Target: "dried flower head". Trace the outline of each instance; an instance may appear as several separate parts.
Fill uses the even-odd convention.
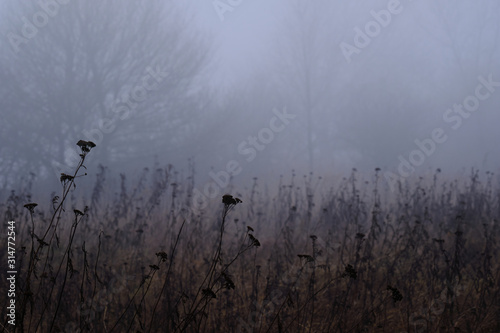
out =
[[[356,235],[356,239],[358,239],[362,240],[365,236],[365,234],[363,233],[357,233]]]
[[[85,215],[84,214],[84,213],[77,209],[74,209],[74,212],[76,217],[81,216]]]
[[[402,300],[403,298],[402,294],[400,292],[397,288],[391,287],[393,286],[388,285],[387,288],[387,290],[391,291],[392,295],[391,296],[394,302],[395,303]]]
[[[356,279],[357,277],[357,272],[353,266],[349,264],[345,266],[345,271],[342,275],[342,277],[348,277],[352,279]]]
[[[63,173],[61,173],[60,181],[64,184],[65,182],[73,180],[74,178],[73,176]]]
[[[307,263],[308,262],[313,262],[314,260],[314,258],[313,257],[309,255],[299,254],[298,257],[302,259],[305,259]]]
[[[156,252],[156,256],[160,258],[162,262],[165,262],[167,259],[167,253],[163,252],[165,251],[161,251],[157,253]]]
[[[227,274],[223,272],[221,275],[222,280],[221,283],[223,287],[223,288],[230,289],[235,289],[235,285],[230,275]]]
[[[29,204],[25,204],[24,207],[28,209],[31,213],[34,213],[34,208],[39,204],[35,203],[27,203]]]
[[[216,298],[216,294],[209,288],[206,288],[202,290],[202,293],[205,297],[210,298]]]
[[[80,140],[77,142],[77,146],[81,147],[82,153],[89,153],[92,148],[96,147],[95,143],[91,142],[93,141],[88,141]]]
[[[256,238],[251,234],[248,235],[251,243],[251,246],[259,247],[261,245],[258,239]]]
[[[222,202],[226,205],[236,205],[237,203],[235,199],[234,199],[232,195],[226,194],[222,196]]]

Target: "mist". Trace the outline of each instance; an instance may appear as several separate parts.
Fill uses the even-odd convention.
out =
[[[54,0],[0,1],[0,214],[4,231],[0,240],[0,270],[8,278],[0,286],[2,332],[444,332],[500,332],[500,130],[500,1],[390,0],[363,1],[305,0],[213,0],[207,1],[141,0]]]
[[[353,167],[367,174],[380,167],[387,181],[391,177],[407,178],[432,173],[438,168],[459,177],[474,168],[484,171],[497,171],[500,160],[497,147],[500,97],[499,4],[491,2],[379,1],[364,4],[324,1],[311,3],[282,1],[216,1],[197,4],[167,2],[156,4],[111,1],[104,4],[77,1],[57,2],[3,3],[1,11],[2,121],[0,162],[2,187],[12,186],[21,176],[31,173],[56,185],[60,172],[75,165],[79,157],[74,143],[81,139],[97,143],[93,159],[88,161],[89,172],[100,164],[118,172],[135,172],[155,163],[175,165],[181,170],[194,162],[198,181],[205,182],[233,161],[239,165],[231,181],[243,187],[255,176],[267,181],[292,172],[325,176],[346,175]],[[273,120],[279,114],[287,119]]]

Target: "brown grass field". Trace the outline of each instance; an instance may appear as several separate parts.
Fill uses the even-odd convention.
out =
[[[233,188],[223,189],[232,195],[218,196],[202,209],[193,209],[194,172],[182,176],[170,166],[147,169],[135,180],[101,167],[95,177],[83,176],[82,166],[92,146],[80,141],[82,161],[73,174],[61,175],[61,193],[41,198],[31,196],[27,187],[18,189],[0,203],[5,231],[9,221],[15,221],[16,243],[16,326],[8,324],[8,283],[0,283],[1,332],[378,332],[500,332],[500,278],[499,253],[500,187],[495,174],[473,171],[467,179],[451,180],[438,171],[433,175],[400,183],[395,192],[388,190],[378,169],[364,182],[356,171],[329,188],[322,179],[312,175],[283,177],[275,189],[267,189],[257,178],[244,193],[232,193]],[[79,195],[80,182],[96,182],[89,196]],[[2,249],[0,256],[2,276],[7,272],[8,253]],[[3,232],[0,247],[7,249],[7,235]]]

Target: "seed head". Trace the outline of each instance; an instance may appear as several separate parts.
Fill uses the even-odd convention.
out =
[[[35,203],[27,203],[29,204],[25,204],[24,207],[28,209],[31,213],[34,213],[34,208],[39,204]]]
[[[85,215],[84,214],[84,213],[77,209],[74,209],[74,212],[76,217],[81,216]]]
[[[402,300],[403,298],[402,294],[400,292],[397,288],[391,287],[393,286],[388,285],[387,288],[387,290],[390,290],[392,294],[391,296],[394,302],[395,303]]]
[[[156,256],[160,258],[162,262],[165,262],[167,259],[167,253],[166,253],[163,251],[156,253]]]
[[[345,271],[342,275],[342,277],[348,277],[352,279],[356,279],[357,277],[357,272],[353,266],[349,264],[345,266]]]
[[[91,142],[93,141],[88,141],[80,140],[77,142],[77,146],[81,147],[82,153],[89,153],[92,148],[96,147],[95,143]]]

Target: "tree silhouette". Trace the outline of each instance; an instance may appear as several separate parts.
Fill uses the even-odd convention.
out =
[[[129,154],[140,151],[144,154],[161,151],[173,141],[178,140],[199,105],[200,83],[211,53],[201,34],[195,32],[189,25],[188,18],[173,1],[150,1],[144,2],[113,0],[107,1],[87,0],[36,2],[10,2],[2,12],[2,34],[5,38],[0,39],[0,78],[4,83],[0,88],[0,140],[2,140],[0,165],[3,175],[19,170],[52,173],[71,165],[76,153],[71,150],[76,139],[93,140],[98,146],[95,159],[103,163],[122,160]]]

